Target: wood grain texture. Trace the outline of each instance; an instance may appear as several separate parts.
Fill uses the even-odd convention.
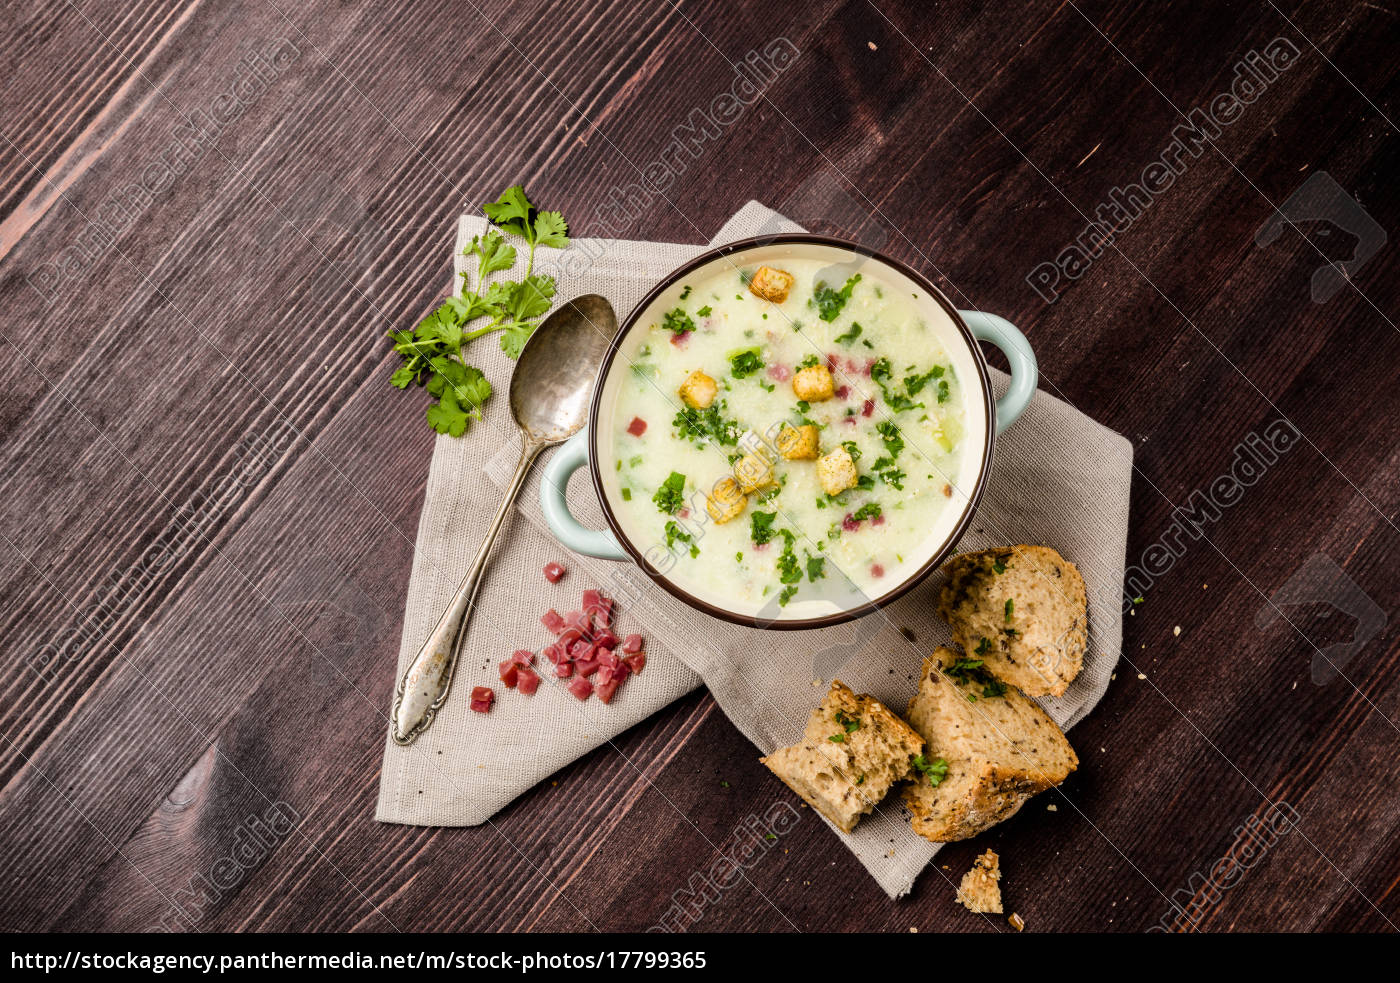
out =
[[[1397,13],[1377,4],[1067,2],[1012,5],[827,2],[806,5],[534,2],[290,4],[282,0],[123,4],[38,0],[0,12],[8,79],[0,98],[0,539],[0,845],[2,929],[619,930],[651,926],[747,817],[791,798],[705,694],[691,695],[535,788],[479,829],[432,830],[379,825],[372,818],[394,656],[431,442],[419,401],[391,390],[385,331],[418,318],[446,288],[455,216],[517,181],[570,217],[576,235],[601,234],[601,202],[663,151],[676,127],[731,83],[734,61],[784,35],[802,56],[672,187],[618,233],[701,243],[751,197],[818,229],[860,237],[923,269],[958,301],[1003,313],[1025,329],[1040,356],[1044,386],[1135,442],[1130,561],[1168,533],[1175,510],[1229,469],[1239,442],[1286,418],[1304,437],[1152,585],[1126,625],[1123,663],[1102,705],[1072,733],[1084,765],[1062,789],[985,836],[944,850],[907,899],[891,903],[825,827],[805,822],[699,918],[696,928],[765,931],[1009,929],[954,906],[952,885],[986,845],[1002,854],[1007,902],[1035,930],[1145,930],[1194,893],[1201,929],[1393,930],[1400,921],[1400,698],[1394,555],[1400,546],[1400,312]],[[1095,207],[1164,152],[1182,115],[1229,88],[1238,61],[1282,36],[1302,53],[1052,305],[1024,279],[1079,236]],[[1328,174],[1391,238],[1327,303],[1310,299],[1312,270],[1351,253],[1352,239],[1333,223],[1301,223],[1264,248],[1254,234],[1307,177]],[[1223,892],[1197,890],[1247,819],[1283,800],[1300,820]],[[210,147],[178,154],[176,130],[240,85],[249,56],[285,55]],[[84,230],[162,158],[185,164],[102,249]],[[1326,599],[1364,596],[1387,621],[1321,686],[1311,672],[1317,650],[1350,641],[1356,623]],[[1268,619],[1274,594],[1304,569],[1330,571],[1311,601]],[[52,290],[44,277],[62,262],[80,266]]]

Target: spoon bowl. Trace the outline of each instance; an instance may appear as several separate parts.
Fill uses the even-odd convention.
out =
[[[618,320],[612,305],[600,295],[590,294],[574,299],[551,314],[527,342],[519,358],[510,385],[510,405],[515,422],[528,438],[546,445],[561,442],[580,430],[587,421],[596,370],[617,334]]]
[[[616,334],[619,321],[607,299],[593,293],[570,301],[551,314],[527,340],[513,372],[508,393],[512,415],[522,435],[521,452],[515,473],[475,558],[436,627],[407,668],[397,688],[390,731],[396,744],[409,745],[427,730],[446,700],[467,634],[466,629],[492,546],[536,456],[543,448],[562,442],[580,431],[587,422],[597,371]]]

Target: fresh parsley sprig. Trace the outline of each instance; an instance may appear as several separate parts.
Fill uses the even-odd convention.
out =
[[[507,189],[496,202],[483,205],[484,214],[499,227],[474,238],[463,254],[477,258],[475,289],[470,289],[470,275],[464,272],[461,295],[449,297],[412,330],[390,331],[388,336],[403,362],[390,379],[395,388],[405,389],[412,385],[424,386],[436,401],[427,408],[428,423],[440,433],[462,436],[473,419],[481,420],[481,406],[493,390],[481,370],[464,361],[463,347],[486,335],[499,332],[501,349],[512,359],[517,358],[542,317],[549,309],[556,287],[552,277],[533,274],[535,251],[539,245],[562,249],[568,246],[567,224],[559,212],[538,212],[518,185]],[[490,275],[514,267],[518,253],[501,232],[523,237],[528,246],[526,273],[521,281],[497,280],[488,284]],[[469,328],[470,324],[487,319],[482,326]]]

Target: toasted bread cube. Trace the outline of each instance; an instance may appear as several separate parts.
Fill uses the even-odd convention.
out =
[[[785,301],[794,282],[794,277],[785,271],[761,265],[749,282],[750,291],[763,299],[776,303],[781,303]]]
[[[824,491],[829,495],[835,496],[857,484],[858,475],[855,463],[844,446],[839,446],[816,461],[817,477]]]
[[[695,409],[707,409],[713,402],[718,390],[715,380],[698,368],[689,375],[679,389],[679,394],[686,405]]]
[[[718,524],[724,524],[739,516],[744,510],[747,503],[747,497],[733,477],[725,477],[718,481],[707,496],[706,509],[711,518]]]
[[[782,781],[841,830],[851,832],[861,817],[873,811],[893,785],[911,775],[913,758],[924,750],[924,740],[906,723],[869,694],[857,694],[835,679],[821,705],[812,712],[800,742],[759,759]]]
[[[998,854],[989,849],[976,858],[973,866],[963,877],[956,893],[956,901],[973,913],[1003,913],[1003,904],[999,882],[1001,878]]]
[[[834,395],[834,381],[829,368],[824,364],[818,364],[801,369],[793,376],[792,383],[793,390],[799,399],[814,402],[825,401]]]
[[[733,468],[733,473],[742,492],[750,493],[775,483],[773,465],[758,453],[751,453],[744,456]]]
[[[778,451],[786,460],[815,460],[819,455],[819,426],[809,424],[797,427],[785,426],[781,429],[775,441]]]

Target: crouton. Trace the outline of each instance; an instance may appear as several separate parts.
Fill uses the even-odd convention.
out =
[[[786,460],[813,460],[819,456],[819,426],[809,424],[797,427],[785,426],[778,433],[775,444],[779,452]]]
[[[736,463],[732,471],[742,492],[750,493],[774,483],[774,470],[772,464],[759,453],[748,453]]]
[[[855,486],[858,480],[856,465],[844,446],[839,446],[816,461],[816,469],[819,482],[826,493],[833,496]]]
[[[1075,566],[1054,550],[1046,547],[1021,545],[963,554],[946,563],[948,578],[939,599],[939,614],[951,627],[954,640],[973,658],[980,658],[992,673],[1031,696],[1062,695],[1081,669],[1086,645],[1087,599],[1085,584]]]
[[[792,387],[798,399],[810,402],[821,402],[834,396],[834,381],[829,368],[823,363],[800,369],[792,378]]]
[[[1030,797],[1062,782],[1079,764],[1076,754],[1054,721],[1035,703],[1014,688],[999,685],[989,674],[969,666],[952,650],[940,647],[925,661],[918,691],[905,714],[909,722],[925,741],[930,769],[910,782],[904,793],[914,831],[932,842],[965,840],[1014,815]]]
[[[912,758],[923,750],[923,741],[906,723],[868,694],[856,695],[840,681],[834,681],[820,706],[812,712],[802,739],[795,745],[778,750],[759,760],[809,804],[845,832],[850,832],[862,816],[873,810],[891,787],[910,773]]]
[[[971,912],[984,914],[989,913],[1001,914],[1003,909],[1000,885],[1001,874],[998,855],[990,848],[976,858],[973,866],[963,877],[957,891],[956,900]]]
[[[695,409],[704,409],[709,407],[713,402],[718,390],[715,380],[698,368],[689,375],[679,389],[679,393],[684,403],[688,406]]]
[[[784,303],[795,280],[791,274],[781,270],[761,265],[755,272],[749,283],[749,290],[754,294],[766,300],[776,303]]]
[[[734,478],[726,476],[718,481],[707,495],[706,508],[709,515],[718,524],[723,524],[735,518],[743,512],[747,503],[747,498]]]

